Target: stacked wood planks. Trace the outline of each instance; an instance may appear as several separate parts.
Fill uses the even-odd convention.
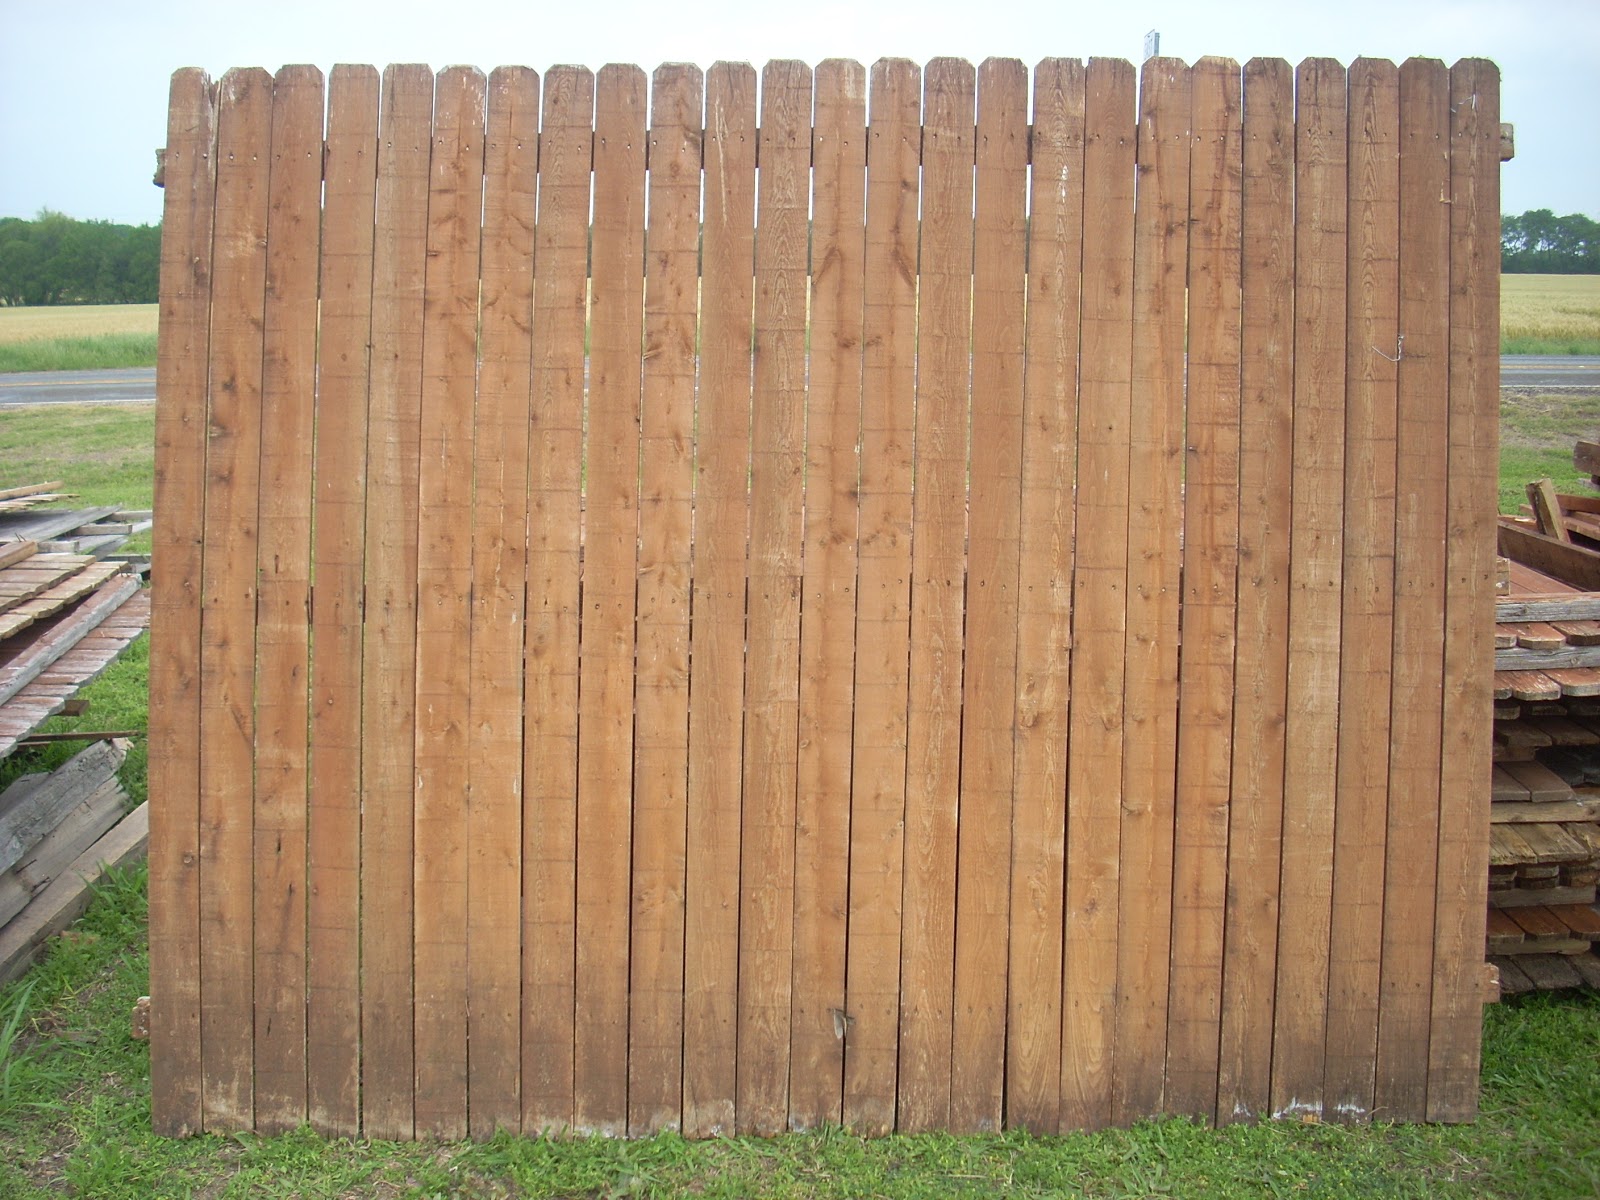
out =
[[[1600,782],[1600,593],[1586,591],[1514,559],[1508,564],[1509,588],[1497,599],[1494,762],[1492,783],[1487,953],[1499,970],[1502,995],[1544,988],[1600,985],[1600,962],[1590,950],[1600,931],[1600,918],[1593,907],[1600,868],[1600,793],[1584,790]],[[1509,548],[1515,555],[1523,544],[1513,537]]]
[[[116,504],[76,510],[52,509],[33,511],[44,505],[75,498],[75,494],[57,491],[62,486],[58,480],[0,490],[0,565],[7,563],[7,551],[20,543],[33,543],[40,553],[91,554],[101,558],[119,549],[131,535],[151,528],[153,515],[150,510],[125,510]]]
[[[148,626],[150,601],[130,563],[98,557],[118,549],[148,514],[123,514],[116,505],[77,511],[46,510],[39,506],[72,497],[55,481],[0,490],[0,759],[8,756],[49,717],[64,710],[79,690],[103,671]],[[22,775],[0,794],[0,986],[20,975],[53,936],[83,912],[103,871],[142,855],[149,834],[146,806],[127,813],[128,799],[115,775],[129,748],[126,740],[102,735],[54,773]]]
[[[98,676],[149,623],[149,602],[138,573],[128,562],[97,558],[126,542],[129,533],[83,533],[102,514],[118,511],[114,507],[92,511],[86,524],[83,513],[33,513],[29,530],[45,538],[15,536],[14,514],[0,513],[0,759],[49,717],[61,711],[77,690]],[[57,483],[9,489],[1,494],[7,503],[53,498]],[[52,548],[51,538],[64,533],[93,544],[90,552],[78,553]]]
[[[22,974],[47,943],[49,937],[67,927],[88,905],[95,883],[106,871],[143,854],[148,835],[148,815],[145,804],[127,813],[128,798],[116,776],[130,743],[118,739],[96,742],[51,774],[24,775],[0,793],[0,987]]]

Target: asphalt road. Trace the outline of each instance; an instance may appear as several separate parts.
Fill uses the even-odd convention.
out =
[[[0,409],[51,403],[76,403],[107,404],[153,402],[155,398],[155,368],[130,368],[114,370],[0,374]]]
[[[1517,356],[1501,358],[1501,387],[1532,388],[1557,391],[1568,388],[1600,388],[1600,357],[1564,356]]]
[[[155,398],[154,368],[139,368],[118,370],[66,372],[0,374],[0,409],[51,403],[79,403],[106,404],[152,402]],[[1501,358],[1501,386],[1556,391],[1579,388],[1600,389],[1600,357],[1556,356],[1520,356]]]

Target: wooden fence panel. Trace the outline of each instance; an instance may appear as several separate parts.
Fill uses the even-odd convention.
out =
[[[956,906],[951,1120],[957,1127],[998,1130],[1002,1122],[1009,917],[1015,716],[1021,486],[1028,72],[1019,60],[989,59],[978,71],[971,347],[972,374],[967,599],[965,615]]]
[[[1030,80],[1020,62],[941,60],[711,67],[522,69],[337,68],[326,93],[314,68],[174,77],[163,268],[152,728],[152,1116],[163,1133],[312,1126],[345,1137],[776,1132],[1097,1128],[1168,1110],[1222,1122],[1266,1114],[1464,1119],[1475,1110],[1486,842],[1499,80],[1489,63],[1250,63],[1047,59]]]
[[[1427,1117],[1431,1120],[1463,1120],[1475,1113],[1482,1018],[1474,998],[1481,994],[1482,966],[1479,960],[1477,924],[1485,909],[1486,873],[1482,868],[1488,798],[1479,767],[1490,758],[1494,547],[1496,501],[1499,296],[1495,281],[1499,240],[1499,73],[1491,62],[1470,58],[1453,65],[1450,74],[1450,210],[1449,471],[1443,731],[1432,1006]]]
[[[313,1124],[350,1137],[361,1132],[360,1018],[361,1014],[360,857],[363,744],[361,735],[368,405],[372,320],[376,162],[379,114],[379,75],[370,67],[340,66],[330,74],[322,265],[322,350],[317,363],[313,568],[317,585],[312,591],[311,622],[316,661],[311,680],[308,882],[308,975],[317,982],[307,1001],[308,1111]]]
[[[199,754],[200,810],[200,918],[201,1038],[204,1118],[209,1126],[254,1127],[253,947],[255,644],[262,367],[272,92],[271,76],[257,69],[235,69],[221,80],[218,120],[217,216],[213,257],[203,554],[205,559],[199,639],[201,656]]]
[[[152,530],[152,569],[165,581],[152,596],[149,743],[149,786],[152,799],[149,868],[151,978],[153,995],[151,1080],[153,1125],[156,1133],[180,1137],[202,1129],[200,1011],[199,841],[200,629],[202,602],[202,539],[205,499],[212,234],[216,180],[217,93],[209,78],[196,69],[177,71],[171,82],[166,154],[173,180],[164,193],[157,375],[154,502],[161,521]]]
[[[1433,952],[1432,914],[1438,855],[1448,464],[1432,435],[1448,423],[1450,213],[1437,199],[1449,189],[1449,81],[1442,62],[1413,58],[1400,67],[1399,94],[1401,131],[1399,309],[1408,344],[1397,363],[1397,461],[1393,686],[1389,795],[1411,797],[1388,808],[1381,984],[1374,1109],[1400,1121],[1425,1117]]]
[[[458,1138],[466,1134],[467,1072],[467,862],[471,673],[472,493],[475,410],[475,342],[481,243],[481,182],[484,165],[485,77],[473,68],[448,68],[437,76],[427,224],[427,258],[423,310],[416,590],[417,594],[414,843],[415,1112],[418,1135]]]
[[[262,422],[257,573],[256,660],[254,930],[255,1110],[257,1128],[273,1133],[294,1129],[307,1119],[307,927],[308,755],[312,488],[319,222],[321,207],[324,92],[322,74],[312,67],[284,67],[274,80],[263,324]]]
[[[737,1096],[738,1130],[771,1135],[787,1128],[793,954],[795,822],[806,379],[807,215],[811,151],[812,77],[803,62],[774,61],[763,70],[755,250],[755,317],[746,616],[745,702],[740,896]]]
[[[864,261],[859,565],[856,641],[845,1010],[838,1015],[845,1041],[844,1122],[876,1135],[895,1128],[900,1011],[899,967],[902,935],[908,693],[911,554],[913,417],[915,400],[916,251],[920,147],[920,68],[905,60],[882,60],[872,67]]]
[[[1164,1108],[1209,1120],[1217,1099],[1229,810],[1232,770],[1240,505],[1242,73],[1233,61],[1207,58],[1195,65],[1192,78],[1192,153],[1190,163],[1190,316],[1182,594],[1183,635],[1180,652],[1171,962]]]
[[[847,1010],[845,991],[847,905],[838,902],[848,894],[853,691],[856,647],[858,446],[861,437],[864,219],[866,151],[866,73],[858,63],[833,60],[818,65],[816,78],[815,217],[812,254],[811,335],[815,342],[806,414],[804,585],[801,599],[800,694],[795,835],[793,1010],[789,1124],[804,1130],[841,1122],[845,1032],[837,1027]]]
[[[1397,362],[1401,355],[1398,296],[1399,81],[1394,65],[1363,58],[1352,64],[1349,75],[1349,231],[1347,253],[1345,531],[1341,634],[1340,713],[1324,1109],[1341,1120],[1363,1119],[1371,1112],[1375,1070],[1388,786],[1393,644]]]
[[[573,1121],[574,1081],[575,891],[580,543],[587,283],[587,235],[595,96],[593,74],[584,68],[553,68],[544,79],[535,257],[532,382],[533,391],[528,480],[528,539],[523,807],[524,920],[522,999],[523,1041],[522,1078],[523,1130],[530,1133],[569,1127]]]
[[[750,355],[754,246],[756,78],[749,65],[718,63],[707,74],[702,293],[691,657],[684,1011],[684,1133],[694,1137],[735,1131],[741,795],[744,692],[745,569],[748,528],[750,453]]]
[[[924,185],[918,300],[917,397],[915,418],[911,612],[901,987],[899,1128],[910,1131],[946,1128],[950,1119],[957,834],[965,563],[969,361],[971,301],[975,72],[964,60],[936,59],[925,69],[922,153]]]
[[[520,1078],[521,798],[523,748],[522,669],[526,557],[526,502],[531,386],[532,275],[524,268],[534,252],[540,80],[531,70],[501,68],[489,77],[487,98],[482,241],[482,315],[473,472],[468,750],[469,800],[467,839],[468,1106],[473,1137],[521,1128]]]
[[[1035,71],[1022,462],[1017,638],[1017,680],[1007,1032],[1006,1106],[1010,1124],[1042,1134],[1059,1127],[1062,1015],[1062,913],[1065,858],[1067,750],[1076,451],[1079,273],[1083,247],[1084,68],[1075,60],[1047,59]]]
[[[1142,69],[1137,153],[1139,170],[1133,265],[1133,341],[1130,372],[1132,416],[1129,424],[1125,663],[1115,1036],[1111,1121],[1120,1125],[1163,1106],[1171,945],[1175,767],[1177,737],[1179,584],[1183,547],[1185,281],[1188,237],[1191,82],[1189,68],[1177,59],[1151,58]]]
[[[412,852],[418,491],[424,279],[427,259],[427,203],[433,105],[433,75],[424,66],[389,66],[384,75],[378,151],[371,331],[371,385],[369,400],[361,739],[363,746],[361,843],[362,1127],[371,1137],[408,1138],[415,1134],[412,941],[413,911]]]
[[[579,1130],[621,1134],[626,1110],[631,826],[639,445],[640,353],[643,292],[644,157],[647,110],[646,79],[638,67],[608,66],[596,79],[590,369],[584,491],[584,555],[579,650],[577,882],[577,967],[575,1002],[575,1125]]]
[[[1114,1040],[1123,758],[1123,724],[1131,399],[1134,116],[1135,76],[1128,63],[1095,58],[1087,69],[1084,163],[1085,193],[1079,363],[1078,498],[1072,599],[1073,638],[1067,803],[1061,1107],[1063,1127],[1098,1129],[1110,1122]]]
[[[1293,76],[1286,62],[1256,59],[1244,71],[1242,212],[1239,527],[1240,572],[1234,670],[1232,783],[1230,796],[1217,1121],[1250,1119],[1269,1110],[1278,933],[1280,864],[1283,819],[1289,611],[1294,351],[1292,306],[1282,302],[1294,281],[1294,184]]]
[[[1332,888],[1334,818],[1339,712],[1341,583],[1343,562],[1345,320],[1346,104],[1344,68],[1330,59],[1313,59],[1300,65],[1296,78],[1295,217],[1294,413],[1287,714],[1276,1002],[1274,1012],[1271,1104],[1274,1115],[1321,1117]]]
[[[682,1014],[689,661],[689,637],[699,210],[704,80],[698,68],[673,63],[658,69],[653,81],[647,238],[645,334],[641,469],[635,791],[635,835],[629,1071],[629,1133],[643,1134],[681,1127]]]

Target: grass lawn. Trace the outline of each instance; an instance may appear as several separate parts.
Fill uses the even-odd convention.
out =
[[[694,1144],[669,1135],[638,1142],[498,1138],[485,1144],[416,1145],[325,1139],[306,1131],[279,1138],[209,1136],[176,1143],[149,1134],[148,1050],[126,1032],[131,1006],[148,987],[143,867],[116,873],[86,916],[28,977],[0,992],[0,1196],[411,1197],[1000,1197],[1478,1197],[1550,1200],[1600,1195],[1600,997],[1590,992],[1537,996],[1486,1009],[1481,1118],[1471,1126],[1346,1126],[1269,1123],[1214,1131],[1173,1119],[1090,1136],[898,1137],[866,1142],[838,1129],[765,1141],[732,1138]],[[0,487],[60,477],[89,503],[150,504],[153,413],[146,405],[22,409],[0,417]],[[1600,427],[1600,398],[1508,397],[1502,407],[1502,507],[1516,505],[1526,479],[1544,472],[1570,484],[1571,441]],[[92,705],[83,717],[52,721],[51,728],[141,728],[145,718],[147,642],[143,639],[86,694]],[[0,760],[0,788],[21,772],[48,768],[69,752],[58,747]],[[135,801],[146,794],[142,745],[122,768]]]

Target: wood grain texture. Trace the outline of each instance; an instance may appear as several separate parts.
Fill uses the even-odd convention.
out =
[[[794,864],[804,453],[807,235],[812,97],[811,71],[802,62],[773,61],[763,69],[755,267],[754,397],[751,427],[750,549],[748,570],[739,947],[738,1118],[740,1130],[769,1136],[786,1129],[793,958]]]
[[[910,1132],[947,1128],[951,1113],[951,1055],[962,685],[968,411],[970,367],[975,72],[965,60],[935,58],[925,69],[922,155],[924,188],[920,259],[911,608],[901,987],[899,1129]]]
[[[150,823],[151,1099],[153,1130],[162,1136],[187,1136],[201,1129],[199,847],[200,620],[209,347],[212,232],[216,179],[216,94],[208,76],[185,68],[171,77],[166,147],[169,187],[164,191],[155,431],[154,505],[162,520],[152,530],[152,562],[161,566],[154,583],[151,613],[149,744]]]
[[[308,818],[307,972],[314,981],[306,1016],[308,1114],[313,1124],[350,1137],[360,1132],[360,898],[362,653],[368,399],[372,318],[376,160],[379,114],[379,75],[370,67],[343,66],[330,73],[328,93],[327,148],[320,291],[322,308],[315,408],[313,567],[317,584],[311,595],[312,645]]]
[[[365,560],[365,626],[362,648],[361,737],[363,746],[361,843],[362,1131],[371,1137],[414,1137],[413,962],[413,780],[416,686],[418,467],[422,381],[423,292],[427,258],[427,219],[434,80],[426,66],[401,65],[384,70],[375,200]]]
[[[1381,941],[1372,935],[1381,925],[1390,765],[1384,748],[1390,740],[1395,568],[1397,363],[1400,356],[1398,296],[1399,180],[1399,71],[1390,63],[1358,58],[1349,71],[1349,232],[1347,244],[1346,460],[1338,759],[1324,1104],[1338,1120],[1364,1120],[1371,1113],[1376,1052]]]
[[[1292,390],[1295,356],[1292,308],[1280,301],[1294,283],[1294,182],[1293,78],[1288,63],[1257,58],[1245,66],[1243,131],[1238,612],[1236,616],[1231,782],[1216,1120],[1221,1123],[1269,1112],[1279,900],[1279,863],[1283,818],[1287,667],[1290,568],[1291,476],[1293,435]]]
[[[1135,75],[1130,65],[1119,60],[1091,59],[1086,80],[1084,234],[1078,428],[1078,530],[1073,571],[1073,641],[1067,797],[1067,855],[1063,957],[1061,1128],[1098,1129],[1110,1122],[1116,1006],[1125,655],[1133,307],[1132,300]]]
[[[1020,557],[1017,594],[1016,711],[1007,1031],[1006,1123],[1039,1134],[1058,1130],[1061,1061],[1062,923],[1065,858],[1065,808],[1075,506],[1079,277],[1083,248],[1084,66],[1079,60],[1046,58],[1035,70],[1029,233],[1021,486]]]
[[[1149,59],[1142,67],[1133,274],[1132,408],[1137,417],[1130,426],[1122,800],[1119,874],[1116,1051],[1111,1120],[1120,1125],[1162,1107],[1171,944],[1180,566],[1183,560],[1184,358],[1191,73],[1179,59]]]
[[[323,151],[324,82],[313,67],[283,67],[273,82],[264,310],[259,522],[257,562],[254,851],[254,962],[255,1127],[264,1132],[284,1132],[307,1120],[307,980],[308,754],[313,435]]]
[[[850,851],[850,802],[856,621],[859,445],[862,416],[863,279],[867,77],[860,63],[829,59],[817,67],[810,368],[806,405],[805,493],[795,845],[794,940],[789,1127],[807,1130],[841,1122],[845,1047],[851,1026],[834,1015],[848,1013],[845,990]]]
[[[476,340],[481,243],[485,78],[475,68],[447,68],[437,75],[428,201],[427,262],[423,300],[422,379],[418,482],[414,881],[416,904],[414,925],[416,1122],[418,1135],[460,1139],[467,1133],[467,913],[470,665]]]
[[[478,397],[474,423],[468,714],[467,925],[468,1112],[470,1133],[479,1139],[522,1128],[520,1091],[523,682],[528,454],[530,422],[533,278],[527,267],[534,250],[540,98],[538,75],[525,68],[498,68],[488,79],[485,133]]]
[[[843,1122],[866,1135],[883,1135],[895,1128],[904,829],[911,543],[917,223],[920,143],[921,69],[906,59],[883,59],[871,67],[863,313],[859,563],[851,789]]]
[[[529,454],[527,601],[524,636],[525,663],[523,794],[522,1100],[524,1133],[561,1131],[573,1126],[573,1101],[580,547],[588,239],[595,90],[594,74],[581,67],[556,67],[544,77],[533,311],[532,411]]]
[[[1274,1116],[1323,1116],[1324,1020],[1327,1004],[1335,793],[1339,720],[1345,418],[1346,104],[1344,69],[1330,59],[1311,59],[1299,65],[1296,81],[1296,178],[1294,430],[1287,709],[1279,940],[1271,1099]]]
[[[750,352],[754,249],[756,76],[747,64],[717,63],[707,74],[699,432],[697,444],[690,704],[684,1006],[684,1133],[701,1137],[734,1132],[739,916],[740,829],[744,695],[744,607],[750,461]]]
[[[1284,62],[1147,62],[1046,60],[1032,80],[1015,60],[907,62],[686,66],[499,70],[340,67],[327,96],[314,69],[175,76],[158,424],[158,501],[180,524],[157,535],[154,779],[152,1124],[164,1132],[311,1127],[343,1136],[611,1135],[1094,1129],[1168,1111],[1203,1120],[1470,1116],[1477,1083],[1489,688],[1526,697],[1561,689],[1518,656],[1577,656],[1586,631],[1526,624],[1491,677],[1498,104],[1491,65],[1312,61]],[[31,552],[0,583],[18,620],[100,589],[19,658],[31,722],[136,626],[141,606],[63,652],[137,585]],[[1557,835],[1502,821],[1494,854],[1551,857]],[[1508,759],[1494,793],[1548,785]]]
[[[263,70],[230,70],[219,85],[217,207],[213,264],[204,534],[205,568],[201,617],[200,736],[200,948],[203,1117],[207,1130],[249,1129],[253,1124],[252,958],[253,932],[254,673],[262,373],[262,308],[265,285],[272,80]]]
[[[633,884],[628,1126],[632,1136],[681,1126],[683,1033],[682,1014],[689,663],[689,631],[700,184],[704,80],[699,68],[673,64],[658,68],[653,79],[646,276],[638,595],[638,645],[634,799],[635,829]]]
[[[1484,904],[1488,793],[1481,785],[1490,753],[1490,704],[1498,422],[1498,293],[1494,279],[1500,234],[1498,130],[1500,101],[1498,68],[1486,59],[1463,59],[1451,68],[1450,191],[1449,523],[1447,532],[1443,740],[1427,1117],[1436,1121],[1469,1120],[1477,1111],[1481,1034],[1480,994],[1472,982],[1481,976],[1476,922]]]
[[[1449,83],[1445,66],[1436,60],[1410,59],[1399,70],[1401,153],[1399,173],[1399,320],[1408,340],[1397,369],[1397,464],[1393,674],[1387,836],[1383,890],[1383,934],[1373,1111],[1391,1120],[1419,1120],[1425,1117],[1442,742],[1442,690],[1448,469],[1448,454],[1440,455],[1433,432],[1448,422],[1448,381],[1450,234],[1449,209],[1437,201],[1449,188]]]
[[[1171,968],[1169,984],[1164,1109],[1207,1121],[1214,1116],[1218,1072],[1229,816],[1232,772],[1240,508],[1242,75],[1233,60],[1205,58],[1195,65],[1192,76],[1191,121],[1189,278],[1190,314],[1186,451],[1184,472],[1182,622],[1175,814]]]
[[[951,1128],[986,1132],[1002,1128],[1003,1101],[1016,712],[1018,584],[1020,545],[1028,98],[1028,71],[1018,59],[987,59],[978,70],[973,270],[971,448],[960,777]]]
[[[639,452],[640,361],[647,79],[636,66],[607,66],[596,79],[595,192],[591,292],[591,346],[586,465],[578,727],[577,926],[574,1125],[578,1130],[620,1135],[626,1129],[629,919],[633,729],[634,634]]]

